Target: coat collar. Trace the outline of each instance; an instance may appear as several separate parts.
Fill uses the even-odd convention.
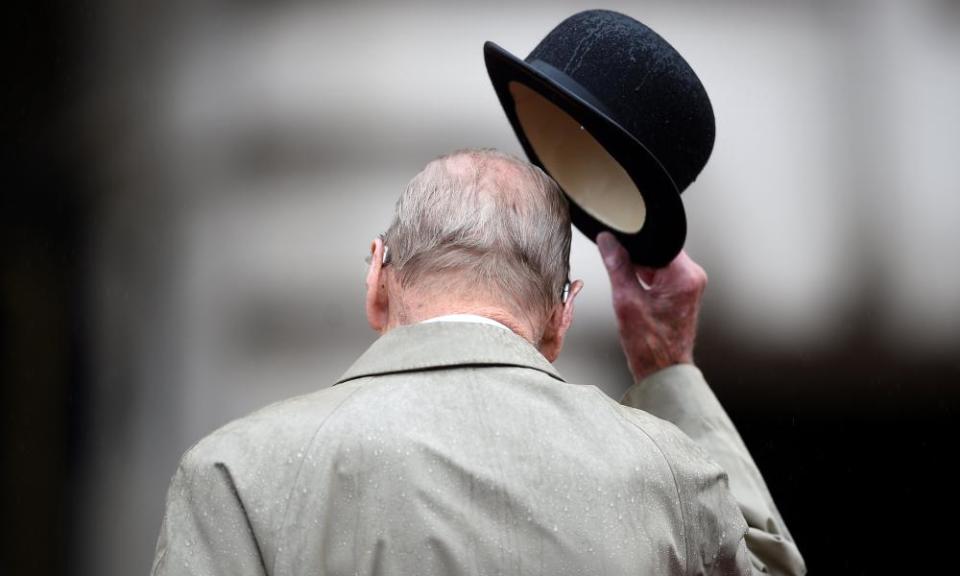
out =
[[[337,383],[367,376],[469,365],[504,366],[526,367],[541,371],[563,382],[563,379],[553,366],[529,342],[512,332],[499,327],[482,324],[459,322],[438,322],[402,326],[391,330],[374,342],[341,377]]]

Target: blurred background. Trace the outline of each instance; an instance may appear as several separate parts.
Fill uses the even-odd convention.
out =
[[[386,228],[398,192],[428,160],[459,147],[490,146],[521,153],[484,71],[481,43],[491,39],[523,58],[555,24],[576,11],[597,6],[583,2],[133,2],[105,0],[92,3],[25,3],[3,17],[2,209],[2,482],[3,574],[146,574],[150,568],[167,486],[182,452],[208,432],[264,404],[330,385],[374,339],[363,315],[364,258],[371,238]],[[697,360],[746,439],[813,573],[892,573],[951,563],[958,508],[953,495],[960,352],[960,3],[951,0],[647,2],[605,2],[647,24],[676,46],[699,74],[714,103],[718,136],[712,159],[684,196],[690,223],[687,249],[710,273]],[[571,268],[586,285],[559,369],[572,381],[597,385],[617,399],[630,382],[618,345],[606,278],[594,245],[575,232]]]

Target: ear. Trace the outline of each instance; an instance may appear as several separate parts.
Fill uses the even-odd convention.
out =
[[[569,294],[566,301],[555,307],[547,323],[538,348],[545,358],[552,363],[556,360],[561,351],[566,333],[573,321],[574,302],[576,297],[583,288],[582,280],[576,280],[571,285]]]
[[[366,281],[366,311],[368,322],[373,329],[381,334],[385,332],[389,323],[389,302],[383,270],[384,244],[382,238],[377,237],[373,240],[370,247],[371,256]]]

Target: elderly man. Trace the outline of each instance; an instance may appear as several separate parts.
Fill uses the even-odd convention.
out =
[[[382,335],[331,388],[273,405],[215,431],[186,453],[171,485],[153,571],[157,574],[691,574],[804,573],[804,564],[738,434],[692,362],[697,313],[707,276],[683,253],[665,270],[636,270],[612,235],[600,235],[598,244],[610,276],[623,349],[636,382],[619,405],[593,386],[566,383],[551,364],[560,353],[582,282],[568,280],[571,231],[567,204],[557,185],[538,168],[493,150],[466,150],[435,160],[411,181],[397,204],[395,219],[383,237],[372,241],[365,310],[371,326]]]

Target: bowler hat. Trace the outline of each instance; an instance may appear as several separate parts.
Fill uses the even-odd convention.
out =
[[[681,251],[686,235],[686,219],[680,194],[697,177],[709,158],[716,137],[713,110],[703,85],[684,58],[663,38],[643,24],[618,12],[594,9],[574,14],[555,27],[523,61],[492,42],[484,43],[485,62],[496,93],[529,159],[550,174],[560,185],[570,201],[572,222],[592,241],[601,231],[611,231],[626,248],[635,263],[651,266],[665,266]]]

